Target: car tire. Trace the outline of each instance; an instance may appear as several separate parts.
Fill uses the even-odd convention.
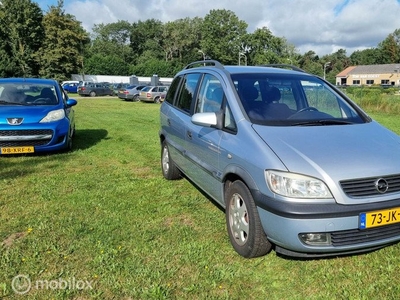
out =
[[[72,150],[73,146],[73,141],[72,137],[69,137],[68,139],[66,151],[68,152]]]
[[[170,156],[168,146],[165,140],[162,142],[161,153],[161,166],[163,175],[165,179],[170,180],[175,180],[181,178],[181,174],[179,170]]]
[[[154,99],[154,103],[159,104],[160,102],[160,97],[155,97]]]
[[[96,96],[96,92],[94,91],[92,91],[89,93],[90,97],[95,97]]]
[[[139,100],[139,95],[134,95],[132,99],[133,102],[138,102]]]
[[[241,180],[236,180],[229,185],[225,193],[226,212],[226,218],[227,228],[230,240],[233,247],[237,253],[246,258],[252,258],[262,256],[266,254],[271,250],[272,246],[263,229],[254,200],[248,187]]]
[[[70,130],[69,134],[68,135],[67,145],[65,149],[66,152],[68,152],[72,150],[73,146],[73,138],[75,135],[75,126],[73,126]]]

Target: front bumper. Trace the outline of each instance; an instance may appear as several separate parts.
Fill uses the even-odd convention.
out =
[[[359,229],[359,217],[360,213],[397,207],[400,207],[400,199],[377,203],[372,203],[356,205],[342,205],[334,203],[328,204],[311,204],[289,203],[270,198],[258,192],[252,191],[258,208],[261,222],[268,239],[276,245],[276,251],[285,255],[302,257],[333,256],[349,254],[374,250],[389,244],[394,243],[400,240],[400,223],[367,229]],[[327,233],[331,236],[331,241],[329,245],[318,246],[305,244],[298,235],[305,233]]]
[[[64,149],[68,146],[69,130],[70,124],[68,119],[64,119],[57,122],[40,124],[36,125],[20,126],[14,129],[9,126],[0,126],[0,148],[5,147],[23,147],[34,146],[34,152],[39,152],[56,151]]]

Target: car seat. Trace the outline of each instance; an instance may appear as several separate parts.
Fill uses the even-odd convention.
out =
[[[285,119],[289,117],[292,113],[290,109],[286,104],[278,102],[281,98],[281,94],[280,90],[276,87],[270,87],[266,92],[265,97],[267,105],[265,108],[265,113],[267,117],[275,119]]]
[[[42,89],[39,97],[37,98],[45,98],[47,104],[56,104],[57,102],[57,100],[51,88],[46,87]]]
[[[243,105],[245,109],[248,113],[251,118],[258,119],[263,119],[262,113],[263,109],[263,102],[259,100],[258,101],[259,95],[259,91],[254,85],[254,83],[253,83],[246,85],[242,85],[238,91]]]

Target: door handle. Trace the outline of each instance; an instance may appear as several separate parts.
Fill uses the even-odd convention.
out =
[[[187,131],[187,137],[190,139],[192,139],[192,132],[191,131]]]

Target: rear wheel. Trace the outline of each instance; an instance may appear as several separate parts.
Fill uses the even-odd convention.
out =
[[[160,97],[155,97],[154,99],[154,103],[155,103],[159,104],[160,102]]]
[[[138,96],[137,94],[133,96],[132,101],[134,102],[138,102],[139,100],[139,94]]]
[[[257,209],[250,191],[246,185],[242,181],[237,180],[230,184],[225,193],[226,211],[226,218],[227,228],[231,243],[235,250],[242,256],[248,258],[252,258],[262,256],[268,253],[271,249],[272,245],[268,240],[261,224]]]
[[[176,166],[174,162],[170,156],[168,146],[165,140],[162,142],[161,155],[161,162],[162,172],[165,179],[172,180],[179,179],[181,176],[179,169]]]
[[[96,96],[96,92],[95,91],[91,91],[89,95],[92,97],[95,97]]]

